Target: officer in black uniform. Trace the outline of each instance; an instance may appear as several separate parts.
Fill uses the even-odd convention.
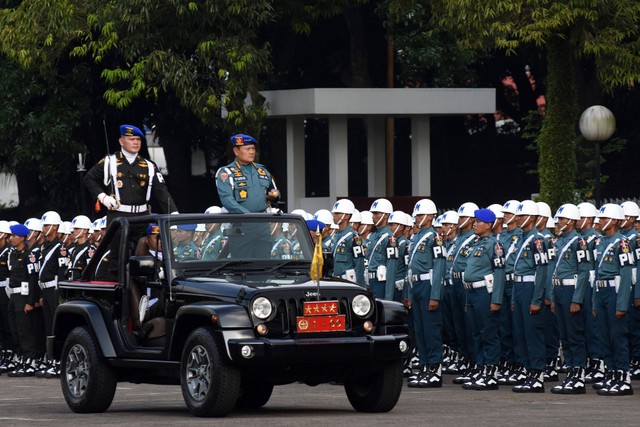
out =
[[[134,126],[125,124],[120,127],[120,140],[121,150],[100,160],[95,166],[88,171],[84,179],[85,185],[90,194],[108,209],[107,216],[108,225],[117,217],[128,217],[148,214],[152,195],[163,213],[177,213],[177,209],[169,192],[162,175],[159,171],[157,165],[151,161],[143,158],[138,154],[141,148],[144,135],[140,129]],[[130,238],[134,245],[145,235],[146,225],[142,224],[130,229]],[[119,252],[119,238],[115,235],[111,245],[112,259],[117,260]],[[114,271],[117,270],[117,262],[114,262]]]
[[[38,354],[38,345],[36,337],[33,333],[34,328],[33,313],[36,301],[37,277],[37,261],[31,250],[27,246],[27,237],[31,232],[24,224],[17,224],[10,227],[12,233],[11,238],[11,243],[14,248],[9,257],[10,273],[9,279],[10,297],[9,307],[10,313],[10,324],[14,338],[18,342],[21,356],[21,363],[7,375],[17,377],[34,375],[36,371],[36,361]]]
[[[9,302],[9,295],[7,288],[9,281],[9,277],[8,260],[11,247],[9,240],[11,233],[8,221],[0,221],[0,344],[2,351],[2,357],[0,361],[0,373],[7,372],[15,367],[12,362],[16,348],[16,344],[11,334],[11,330],[9,326],[8,308]]]

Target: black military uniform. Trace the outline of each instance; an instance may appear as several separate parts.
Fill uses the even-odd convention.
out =
[[[171,197],[162,175],[159,171],[157,165],[151,161],[143,158],[137,153],[119,151],[102,159],[95,166],[88,171],[84,179],[85,185],[90,194],[106,206],[105,199],[115,200],[116,206],[107,212],[107,223],[111,224],[115,217],[128,217],[148,214],[152,196],[157,203],[162,213],[172,213],[178,211]],[[144,136],[141,130],[134,126],[128,125],[120,125],[121,143],[124,149],[123,137],[139,137],[143,140]],[[141,225],[130,229],[130,238],[134,245],[145,235],[146,226]],[[110,245],[112,259],[117,260],[119,252],[119,237],[115,236]]]
[[[8,312],[9,300],[9,295],[7,291],[7,287],[9,282],[9,275],[8,260],[12,246],[7,242],[0,250],[0,346],[3,352],[2,357],[2,366],[0,366],[0,371],[5,369],[6,362],[9,362],[13,354],[16,350],[16,343],[13,338],[9,324],[9,316]]]
[[[45,326],[45,330],[48,335],[52,332],[53,318],[58,302],[57,284],[59,279],[64,277],[67,267],[66,251],[60,239],[56,237],[54,240],[45,243],[42,248],[39,275],[39,284],[44,301],[43,308]]]

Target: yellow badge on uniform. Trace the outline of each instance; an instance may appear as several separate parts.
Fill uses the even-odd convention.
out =
[[[117,180],[116,182],[116,186],[119,188],[122,188],[123,186],[123,182],[121,180]]]
[[[244,189],[239,192],[239,196],[241,199],[245,199],[246,198],[248,194],[246,190],[245,191]]]
[[[266,173],[262,168],[258,168],[257,171],[258,174],[261,175],[266,175]]]

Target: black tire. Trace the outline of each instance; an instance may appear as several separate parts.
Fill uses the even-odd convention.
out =
[[[390,363],[380,371],[375,372],[367,376],[345,382],[345,390],[348,398],[353,408],[360,412],[378,413],[391,411],[398,402],[402,390],[403,382],[403,364],[401,359]]]
[[[240,409],[251,410],[257,409],[265,405],[271,397],[274,386],[273,384],[244,381],[242,383],[242,391],[238,400],[236,407]]]
[[[61,357],[61,386],[64,397],[70,409],[77,413],[100,413],[106,411],[110,406],[113,400],[117,386],[117,377],[101,356],[96,342],[87,327],[75,327],[66,338]]]
[[[200,417],[224,417],[234,409],[240,392],[240,385],[241,377],[239,369],[224,360],[219,349],[212,332],[209,328],[201,327],[194,330],[187,339],[182,355],[180,372],[181,386],[183,397],[188,408],[193,415]]]

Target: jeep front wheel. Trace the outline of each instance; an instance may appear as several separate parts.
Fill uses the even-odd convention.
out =
[[[212,331],[208,328],[201,327],[194,330],[189,336],[183,351],[181,361],[181,385],[183,397],[190,412],[199,417],[224,417],[234,409],[239,396],[241,375],[238,369],[225,361],[215,340]]]
[[[387,412],[393,409],[399,399],[402,390],[403,380],[402,370],[403,366],[402,361],[398,360],[390,363],[381,370],[370,374],[366,376],[345,382],[345,390],[348,398],[353,408],[360,412],[367,412],[374,413]]]
[[[106,411],[112,403],[117,385],[116,376],[101,357],[94,338],[86,327],[75,327],[67,337],[63,349],[61,357],[61,385],[64,397],[70,409],[78,413],[97,413]]]

